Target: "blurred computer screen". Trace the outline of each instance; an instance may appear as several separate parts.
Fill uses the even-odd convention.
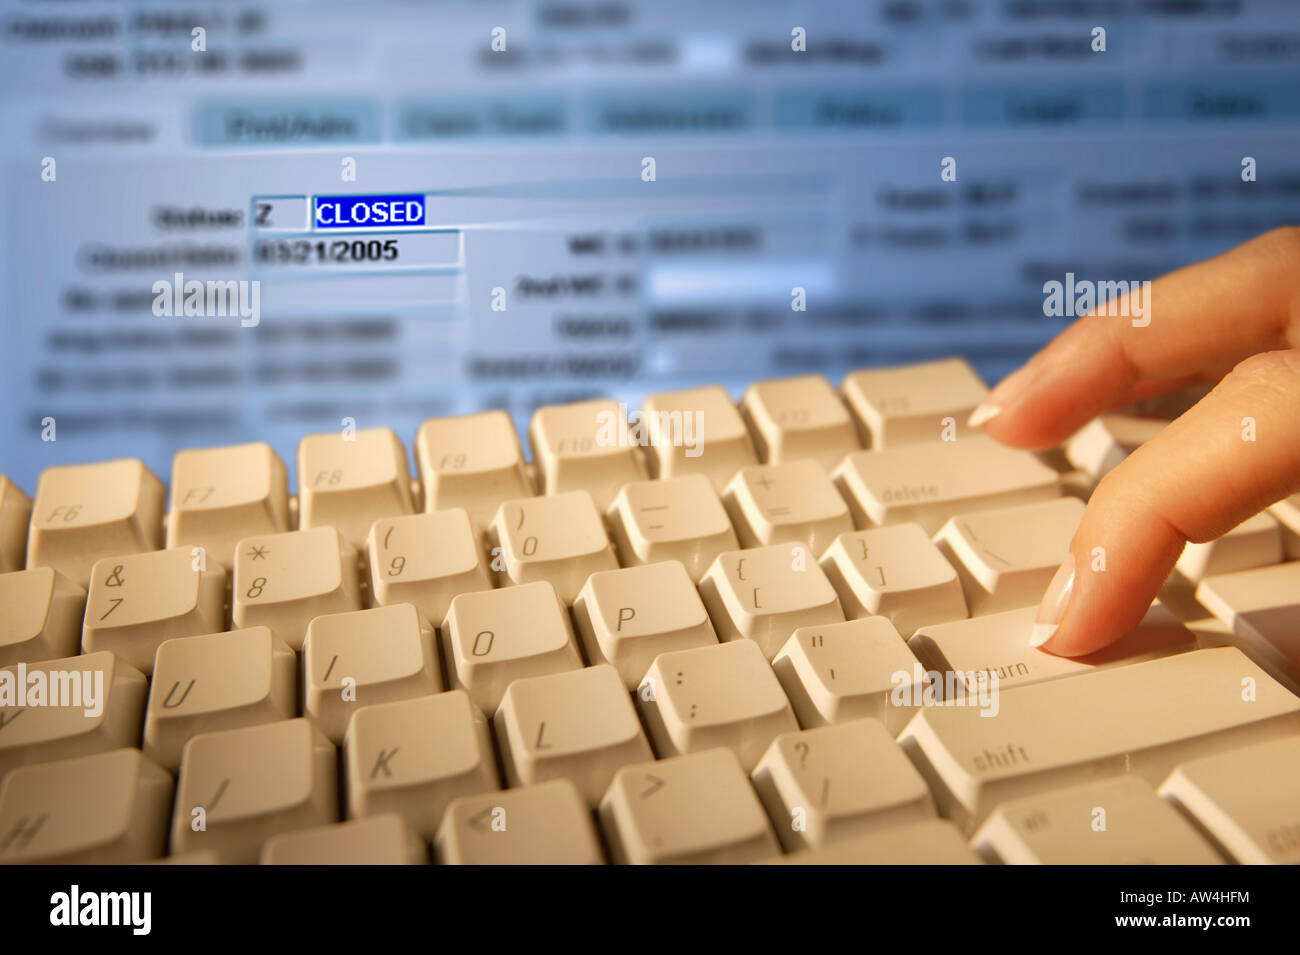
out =
[[[836,381],[848,369],[961,353],[993,381],[1070,321],[1044,312],[1044,282],[1146,280],[1300,217],[1300,4],[1287,0],[890,0],[875,2],[536,0],[532,2],[10,2],[0,15],[3,307],[0,467],[29,490],[47,465],[132,454],[165,476],[177,448],[268,439],[290,463],[298,437],[316,431],[390,424],[408,442],[423,418],[503,406],[523,425],[535,406],[602,394],[635,403],[651,391],[717,380],[738,391],[751,380],[816,371]]]

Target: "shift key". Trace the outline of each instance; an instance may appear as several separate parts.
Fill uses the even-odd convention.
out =
[[[997,693],[996,707],[960,705],[926,707],[912,719],[898,739],[930,784],[940,811],[970,834],[1001,802],[1110,776],[1134,774],[1156,787],[1180,762],[1300,732],[1300,701],[1233,646],[1187,652],[1147,662],[1018,687]]]

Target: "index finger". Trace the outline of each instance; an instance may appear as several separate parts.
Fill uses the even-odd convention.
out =
[[[1256,352],[1294,347],[1300,343],[1300,226],[1274,230],[1218,256],[1155,279],[1148,291],[1136,283],[1116,316],[1103,307],[1074,322],[1025,365],[998,385],[971,417],[971,424],[983,424],[988,434],[1009,445],[1035,450],[1055,446],[1099,413],[1197,381],[1215,381],[1237,363]]]

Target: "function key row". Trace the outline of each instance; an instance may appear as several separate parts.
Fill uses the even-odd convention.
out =
[[[636,415],[614,401],[596,400],[537,409],[529,430],[536,461],[530,466],[508,414],[492,411],[426,421],[418,431],[413,451],[419,482],[413,482],[406,448],[393,430],[383,427],[305,436],[297,448],[298,495],[292,498],[286,466],[266,443],[179,451],[172,464],[170,509],[165,485],[137,459],[47,468],[38,486],[35,505],[12,481],[0,479],[0,572],[50,565],[84,587],[98,558],[147,550],[200,546],[230,571],[235,543],[246,537],[321,526],[335,527],[360,552],[375,519],[459,507],[467,511],[476,528],[486,530],[504,500],[584,490],[603,514],[625,486],[644,480],[703,475],[719,494],[729,491],[752,539],[767,544],[781,539],[781,523],[791,523],[787,502],[809,478],[804,464],[789,472],[796,484],[768,494],[755,491],[756,480],[768,491],[768,476],[752,473],[737,484],[737,472],[762,464],[779,466],[815,460],[827,473],[860,447],[885,448],[939,440],[955,421],[958,432],[986,389],[966,363],[955,359],[900,368],[853,372],[838,391],[820,375],[754,383],[736,405],[723,387],[711,386],[651,395]],[[839,509],[821,486],[815,496],[827,522],[841,519]]]

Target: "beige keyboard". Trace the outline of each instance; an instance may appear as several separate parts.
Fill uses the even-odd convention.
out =
[[[1002,447],[965,424],[988,389],[961,358],[851,373],[838,386],[817,375],[754,383],[740,394],[714,384],[648,395],[635,428],[625,406],[605,398],[537,409],[525,437],[501,410],[427,420],[413,436],[382,428],[307,435],[285,456],[263,443],[185,450],[157,475],[137,458],[49,466],[32,489],[0,476],[0,863],[522,864],[683,863],[893,864],[1296,863],[1300,849],[1300,496],[1282,501],[1216,540],[1188,547],[1166,589],[1134,632],[1095,656],[1067,660],[1028,646],[1036,607],[1081,518],[1083,493],[1161,427],[1158,419],[1112,414],[1092,422],[1055,452],[1038,455]]]

